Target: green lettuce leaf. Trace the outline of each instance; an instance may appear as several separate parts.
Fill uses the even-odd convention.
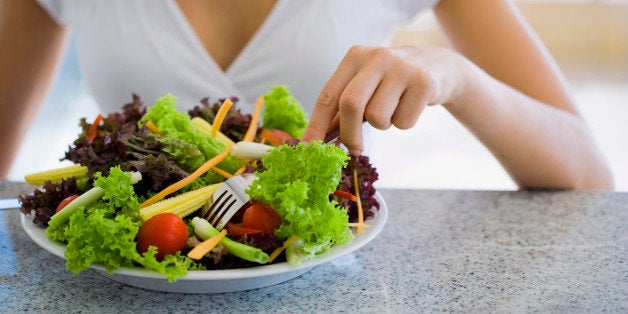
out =
[[[276,86],[271,91],[264,95],[264,108],[262,120],[263,127],[269,129],[278,129],[286,132],[297,139],[301,138],[307,124],[306,114],[301,105],[291,94],[287,86]]]
[[[139,216],[140,204],[134,190],[131,174],[127,172],[123,172],[119,167],[112,167],[107,177],[102,177],[100,173],[95,173],[94,178],[94,186],[98,186],[104,190],[104,194],[101,198],[102,202],[105,206],[104,209],[109,216],[122,215],[137,219]]]
[[[173,156],[179,166],[188,172],[192,172],[201,166],[205,161],[205,156],[196,145],[192,144],[180,139],[173,137],[160,137],[159,141],[162,145],[162,150]]]
[[[139,221],[125,215],[111,216],[108,212],[107,206],[100,202],[96,205],[80,210],[71,216],[69,226],[65,232],[69,239],[65,253],[67,269],[76,274],[95,263],[102,263],[107,271],[111,272],[120,267],[132,267],[134,259],[137,255],[135,237],[139,229]]]
[[[96,203],[82,207],[70,217],[69,224],[64,226],[63,236],[67,241],[65,256],[67,269],[76,274],[93,264],[100,263],[110,273],[120,267],[133,267],[139,265],[159,272],[171,281],[186,274],[188,270],[194,266],[194,262],[185,256],[173,255],[160,262],[155,257],[155,251],[150,251],[142,255],[137,252],[135,239],[141,224],[139,217],[140,204],[134,192],[130,174],[121,171],[119,167],[113,167],[108,177],[103,177],[97,174],[94,185],[104,189],[105,193]]]
[[[348,216],[345,210],[339,207],[335,201],[330,201],[329,195],[335,190],[341,177],[341,170],[348,158],[347,154],[341,149],[335,146],[316,141],[309,144],[300,143],[294,147],[282,145],[270,151],[268,155],[262,159],[265,170],[256,174],[258,178],[247,191],[251,197],[271,206],[276,210],[282,219],[282,224],[275,234],[281,239],[292,237],[297,237],[301,240],[297,248],[299,254],[289,255],[289,262],[296,265],[302,260],[323,252],[333,245],[343,245],[353,237],[348,226]],[[298,261],[290,257],[299,256]]]
[[[185,113],[178,110],[176,104],[176,99],[172,94],[168,94],[157,100],[155,105],[147,109],[146,113],[138,123],[142,124],[149,121],[156,125],[160,132],[164,133],[167,137],[171,137],[182,140],[195,146],[204,156],[203,162],[210,159],[223,152],[226,149],[223,143],[206,135],[194,127],[189,116]],[[234,172],[244,165],[243,161],[237,159],[228,155],[223,161],[218,164],[218,167],[228,172]],[[171,145],[169,153],[173,154],[175,159],[180,158],[177,162],[189,165],[191,161],[186,156],[186,149],[181,146],[178,149]],[[220,182],[224,180],[222,176],[210,171],[205,177],[205,185]],[[179,149],[183,149],[183,151],[176,151]]]

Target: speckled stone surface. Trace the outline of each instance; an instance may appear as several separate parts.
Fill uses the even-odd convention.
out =
[[[251,291],[209,295],[190,295],[149,291],[123,285],[105,278],[90,270],[75,276],[65,270],[64,261],[40,248],[29,239],[20,226],[18,210],[0,211],[0,309],[4,312],[190,312],[402,312],[449,311],[472,312],[626,312],[628,308],[628,231],[628,194],[604,192],[518,192],[407,190],[382,190],[381,194],[387,202],[390,215],[386,227],[377,238],[358,251],[317,267],[303,275],[287,282]],[[11,197],[24,190],[25,186],[0,181],[0,197]]]

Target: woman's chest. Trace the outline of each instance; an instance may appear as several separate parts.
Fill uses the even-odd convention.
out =
[[[276,4],[276,0],[237,0],[233,1],[213,0],[202,1],[194,0],[177,0],[177,4],[208,54],[213,58],[223,71],[227,70],[231,64],[258,31],[269,16]]]

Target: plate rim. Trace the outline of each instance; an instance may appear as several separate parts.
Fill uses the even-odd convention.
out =
[[[176,281],[207,281],[251,279],[276,275],[312,268],[348,254],[357,250],[372,241],[383,229],[388,219],[388,207],[382,196],[376,190],[375,197],[381,206],[373,218],[369,219],[369,227],[359,234],[352,230],[354,237],[347,244],[331,248],[327,251],[309,260],[303,262],[298,266],[291,266],[287,262],[236,269],[216,270],[190,270],[185,276],[179,277]],[[20,212],[20,221],[23,229],[32,241],[45,250],[65,260],[64,254],[66,245],[46,238],[45,229],[34,225],[30,219],[24,213]],[[134,276],[149,279],[159,279],[168,280],[164,276],[152,270],[130,267],[120,267],[108,274],[115,275]],[[99,264],[91,264],[90,268],[106,272],[105,266]]]

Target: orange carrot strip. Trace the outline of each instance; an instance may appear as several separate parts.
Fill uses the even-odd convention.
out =
[[[254,140],[255,138],[258,127],[258,122],[261,114],[261,110],[263,105],[263,96],[259,96],[256,101],[254,110],[249,127],[247,130],[243,139],[243,141],[247,141],[250,142]]]
[[[232,175],[228,172],[222,169],[215,166],[210,169],[222,176],[228,179],[232,177]]]
[[[267,141],[273,146],[277,146],[295,141],[297,140],[287,132],[277,129],[263,129],[261,135],[262,139]]]
[[[269,263],[272,263],[284,250],[290,246],[299,239],[298,237],[294,236],[284,242],[282,246],[274,250],[269,256]]]
[[[355,230],[359,233],[363,231],[364,227],[363,223],[364,221],[363,213],[360,194],[358,178],[357,174],[357,170],[355,167],[353,173],[353,178],[355,190],[355,194],[357,199],[356,201],[358,209],[358,223],[357,230]]]
[[[101,114],[99,114],[95,119],[93,123],[88,130],[87,135],[87,139],[89,143],[93,142],[93,140],[97,137],[98,133],[98,127],[103,118]]]
[[[196,246],[190,251],[189,251],[187,255],[189,258],[197,260],[202,258],[205,254],[212,250],[227,234],[227,230],[223,229],[220,233],[202,242]]]
[[[152,197],[145,201],[141,204],[141,208],[151,205],[162,199],[168,195],[177,191],[184,187],[211,169],[211,168],[219,163],[229,155],[231,148],[228,146],[226,150],[207,161],[191,174],[177,182],[167,187]]]
[[[155,134],[163,135],[164,134],[160,132],[156,125],[149,120],[145,124],[148,129]]]
[[[228,231],[228,235],[233,236],[238,236],[242,235],[251,234],[262,233],[263,231],[261,230],[250,228],[245,227],[240,224],[236,224],[234,223],[228,222],[225,227]]]
[[[332,195],[339,197],[344,198],[348,200],[353,201],[355,202],[357,199],[358,198],[354,195],[348,192],[340,190],[337,190],[333,192]]]
[[[225,99],[225,100],[220,107],[212,124],[212,127],[210,135],[212,138],[216,138],[217,135],[222,123],[233,103],[230,99]]]
[[[247,167],[246,166],[245,164],[244,166],[243,166],[234,173],[234,175],[238,175],[243,173],[245,172]]]

